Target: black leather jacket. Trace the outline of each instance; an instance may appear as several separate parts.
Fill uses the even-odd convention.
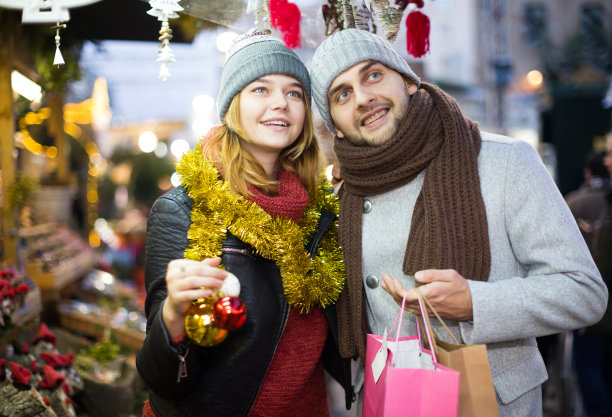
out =
[[[241,297],[247,306],[247,320],[242,328],[229,334],[226,340],[214,347],[203,348],[187,341],[178,346],[172,344],[161,318],[161,307],[166,296],[165,275],[169,261],[183,257],[188,243],[187,232],[190,226],[192,201],[183,188],[178,187],[158,199],[151,209],[147,226],[146,260],[145,275],[147,294],[145,309],[148,319],[147,337],[136,359],[137,368],[144,382],[151,388],[150,403],[157,416],[247,416],[254,403],[287,321],[289,308],[284,296],[279,269],[273,261],[251,254],[248,247],[237,238],[229,234],[222,247],[242,250],[223,251],[222,264],[240,278],[241,286]],[[353,400],[349,360],[341,359],[338,352],[336,311],[333,305],[324,310],[329,326],[329,334],[323,352],[323,358],[327,371],[345,387],[347,410]],[[319,226],[307,248],[312,254],[328,225],[336,219],[333,213],[321,214]],[[187,376],[180,377],[179,367],[183,360]]]

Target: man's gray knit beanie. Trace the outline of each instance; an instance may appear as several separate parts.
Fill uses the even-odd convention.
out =
[[[388,41],[368,31],[357,29],[345,29],[334,34],[323,41],[316,51],[312,59],[310,72],[313,86],[313,97],[325,124],[332,133],[337,133],[330,113],[328,98],[328,91],[334,79],[343,72],[363,61],[375,60],[406,76],[420,87],[420,80],[409,66],[405,59],[396,52]]]
[[[282,41],[274,38],[266,31],[259,29],[252,29],[236,39],[227,53],[224,67],[222,72],[219,95],[217,101],[218,117],[222,121],[234,96],[240,92],[246,85],[263,76],[270,74],[282,74],[294,77],[301,83],[309,101],[311,97],[311,83],[307,69],[296,53],[286,47]]]

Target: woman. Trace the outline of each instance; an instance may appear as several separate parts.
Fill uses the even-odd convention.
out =
[[[310,81],[306,68],[293,51],[261,30],[251,30],[237,39],[228,54],[222,75],[218,104],[221,126],[213,130],[197,149],[186,154],[179,163],[182,185],[158,199],[152,208],[147,225],[146,279],[147,293],[145,307],[148,318],[147,338],[137,357],[137,369],[152,392],[143,415],[172,416],[329,416],[323,366],[345,386],[348,409],[352,396],[348,363],[340,359],[337,348],[337,328],[334,304],[344,284],[344,270],[336,235],[337,202],[329,192],[329,184],[319,182],[323,159],[314,136],[310,106]],[[213,347],[200,347],[185,336],[185,318],[193,300],[211,296],[223,283],[229,272],[238,277],[241,286],[240,297],[247,306],[247,320],[240,329],[230,332],[225,340]]]

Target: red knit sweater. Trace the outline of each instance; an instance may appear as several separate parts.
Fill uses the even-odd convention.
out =
[[[288,416],[297,417],[314,416],[328,417],[329,413],[323,367],[321,356],[327,335],[328,329],[327,321],[321,309],[315,308],[307,314],[300,314],[295,310],[291,308],[286,326],[255,403],[249,417],[283,417]]]

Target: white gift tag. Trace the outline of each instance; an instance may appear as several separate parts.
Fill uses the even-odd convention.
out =
[[[381,347],[377,353],[372,363],[372,367],[373,375],[375,382],[377,382],[381,375],[385,367],[388,354],[387,349],[387,329],[385,328]]]

